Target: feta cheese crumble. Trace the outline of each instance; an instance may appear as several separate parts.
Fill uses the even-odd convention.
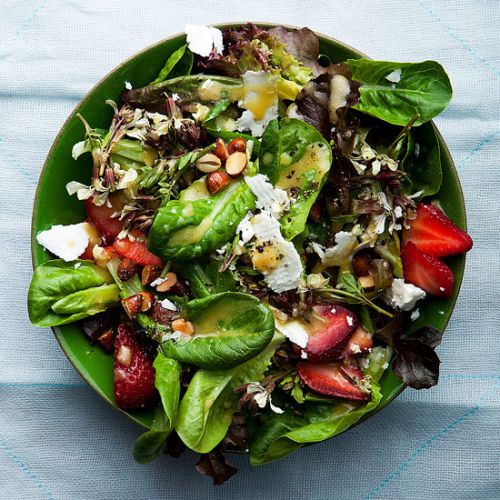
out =
[[[242,235],[242,241],[249,237],[255,237],[255,241],[250,251],[250,255],[254,269],[262,273],[266,284],[274,291],[278,293],[299,288],[302,272],[302,263],[300,257],[293,243],[285,240],[281,233],[279,221],[268,212],[263,211],[260,213],[246,218],[239,224],[238,229]]]
[[[217,53],[222,54],[224,49],[222,32],[218,29],[212,26],[192,25],[189,24],[185,26],[186,39],[189,49],[194,53],[204,57],[208,57],[214,48]]]
[[[384,292],[382,297],[385,302],[394,308],[403,311],[408,311],[414,308],[417,301],[422,299],[426,296],[426,292],[412,284],[408,283],[405,283],[403,279],[397,279],[399,278],[393,280],[392,286]]]
[[[238,103],[239,107],[245,109],[240,117],[236,120],[236,130],[243,131],[249,130],[254,137],[261,137],[265,129],[270,121],[278,117],[278,107],[277,80],[275,75],[268,72],[262,71],[257,72],[251,71],[247,71],[243,76],[243,87],[244,97]]]
[[[350,231],[352,232],[339,231],[335,236],[335,245],[326,249],[316,242],[311,243],[310,247],[320,258],[324,266],[329,267],[342,265],[347,258],[354,249],[357,244],[357,240],[356,231]]]
[[[160,303],[163,308],[172,311],[177,311],[177,306],[171,301],[167,298],[164,298]]]
[[[39,244],[52,253],[67,262],[75,260],[84,252],[88,244],[91,228],[90,224],[83,222],[83,223],[68,225],[54,225],[51,229],[40,232],[36,238]]]
[[[284,335],[293,343],[304,349],[306,348],[309,339],[309,335],[307,330],[304,325],[300,320],[296,319],[282,321],[275,317],[275,325],[277,330]]]
[[[284,189],[276,188],[270,183],[268,176],[261,174],[253,176],[245,176],[245,181],[256,198],[256,208],[270,212],[275,218],[280,218],[283,213],[289,210],[290,206],[290,201],[287,193]]]

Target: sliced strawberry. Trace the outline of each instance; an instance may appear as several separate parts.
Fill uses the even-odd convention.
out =
[[[308,325],[309,339],[305,349],[308,359],[312,361],[332,361],[338,359],[342,353],[349,339],[356,329],[358,325],[358,321],[355,315],[351,312],[343,307],[335,305],[317,305],[313,307],[313,317]]]
[[[358,327],[351,337],[350,337],[344,350],[342,353],[341,358],[347,358],[359,354],[368,352],[373,346],[373,340],[371,335],[363,326],[358,326]]]
[[[87,199],[85,203],[85,209],[89,218],[93,221],[103,239],[105,245],[110,245],[115,239],[123,228],[123,222],[112,215],[120,211],[124,204],[120,196],[112,195],[108,199],[111,204],[111,208],[106,205],[98,206],[94,204],[91,198]]]
[[[141,408],[146,406],[156,398],[155,379],[155,372],[151,360],[136,339],[132,327],[126,324],[120,324],[118,328],[118,333],[115,340],[114,359],[114,392],[116,402],[120,408],[129,410]]]
[[[153,265],[161,267],[162,265],[161,259],[149,251],[145,244],[137,240],[131,241],[128,237],[114,241],[113,247],[117,254],[124,258],[128,258],[138,264],[143,266],[148,265]]]
[[[322,363],[300,362],[297,365],[297,371],[303,383],[316,392],[329,396],[354,400],[366,400],[370,398],[370,394],[356,385],[356,382],[362,379],[362,374],[357,368],[351,367],[345,367],[338,363]]]
[[[89,219],[85,221],[87,224],[87,232],[89,236],[89,242],[85,250],[79,257],[80,259],[87,260],[94,260],[93,253],[93,248],[100,243],[100,236],[98,231],[94,223]]]
[[[401,255],[403,266],[403,272],[405,280],[419,287],[430,294],[442,297],[450,297],[453,290],[454,278],[452,270],[439,260],[420,251],[414,243],[410,242],[404,248]]]
[[[468,251],[472,248],[473,242],[470,236],[465,232],[459,228],[449,219],[445,215],[441,210],[432,205],[419,204],[417,207],[417,217],[413,220],[409,221],[409,228],[403,230],[403,246],[412,241],[423,253],[436,258],[442,258],[463,253]]]

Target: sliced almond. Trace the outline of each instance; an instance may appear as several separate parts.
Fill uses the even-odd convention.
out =
[[[209,173],[213,172],[217,170],[221,167],[221,160],[215,155],[211,153],[207,153],[201,157],[196,161],[196,166],[201,172],[205,173]]]
[[[162,282],[160,283],[156,286],[156,290],[159,292],[167,292],[176,284],[178,280],[176,274],[172,272],[168,272]]]
[[[367,276],[362,276],[358,279],[360,284],[362,288],[367,289],[374,288],[375,284],[373,277],[370,275],[365,275]]]
[[[152,293],[147,291],[143,291],[139,293],[142,297],[142,301],[141,306],[140,308],[141,312],[145,312],[149,310],[151,307],[155,299]]]
[[[240,175],[245,168],[247,164],[247,158],[246,153],[237,151],[229,155],[226,161],[225,168],[227,173],[232,176],[236,176]]]
[[[172,322],[172,329],[175,331],[181,332],[185,335],[192,335],[194,332],[194,327],[192,323],[182,318],[178,318]]]
[[[213,151],[213,154],[219,158],[222,162],[226,161],[229,155],[227,147],[225,143],[221,138],[217,138],[215,142],[215,147]]]

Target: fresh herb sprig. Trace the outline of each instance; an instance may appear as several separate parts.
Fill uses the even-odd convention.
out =
[[[353,304],[363,304],[383,315],[389,318],[393,318],[393,314],[392,314],[376,304],[365,294],[363,289],[356,278],[350,272],[343,272],[341,275],[339,284],[341,288],[326,287],[314,290],[324,296],[335,299],[343,300],[346,302]]]

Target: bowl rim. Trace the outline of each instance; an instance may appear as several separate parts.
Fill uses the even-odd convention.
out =
[[[62,134],[70,122],[74,120],[81,105],[90,98],[94,91],[113,74],[138,57],[170,40],[185,36],[185,32],[178,32],[147,46],[127,58],[111,69],[94,84],[77,103],[61,126],[50,147],[39,175],[32,206],[31,235],[31,257],[33,270],[37,267],[35,261],[36,236],[35,217],[41,191],[41,179],[43,178]],[[130,420],[142,427],[148,429],[144,423],[129,412],[120,408],[111,399],[106,396],[99,386],[85,376],[73,357],[62,343],[57,332],[58,327],[50,327],[61,349],[75,370],[88,386],[102,399],[116,410],[122,413]],[[448,147],[443,137],[432,119],[430,122],[439,140],[441,151],[447,158],[452,168],[450,172],[458,187],[458,194],[463,208],[464,230],[467,231],[467,214],[465,200],[461,183],[456,167]],[[395,400],[408,386],[404,383],[390,395],[388,399],[363,417],[357,422],[341,433],[346,432],[378,413]],[[369,56],[348,44],[328,35],[312,30],[317,35],[319,39],[331,42],[364,58],[371,59]],[[456,282],[457,292],[446,312],[445,322],[443,328],[443,334],[454,311],[461,288],[463,277],[463,271]],[[270,28],[281,26],[289,30],[297,30],[302,29],[294,25],[265,22],[254,22],[258,27]],[[230,28],[247,24],[252,21],[236,22],[210,23],[206,25],[222,29]],[[464,269],[466,262],[466,254],[462,255]]]

